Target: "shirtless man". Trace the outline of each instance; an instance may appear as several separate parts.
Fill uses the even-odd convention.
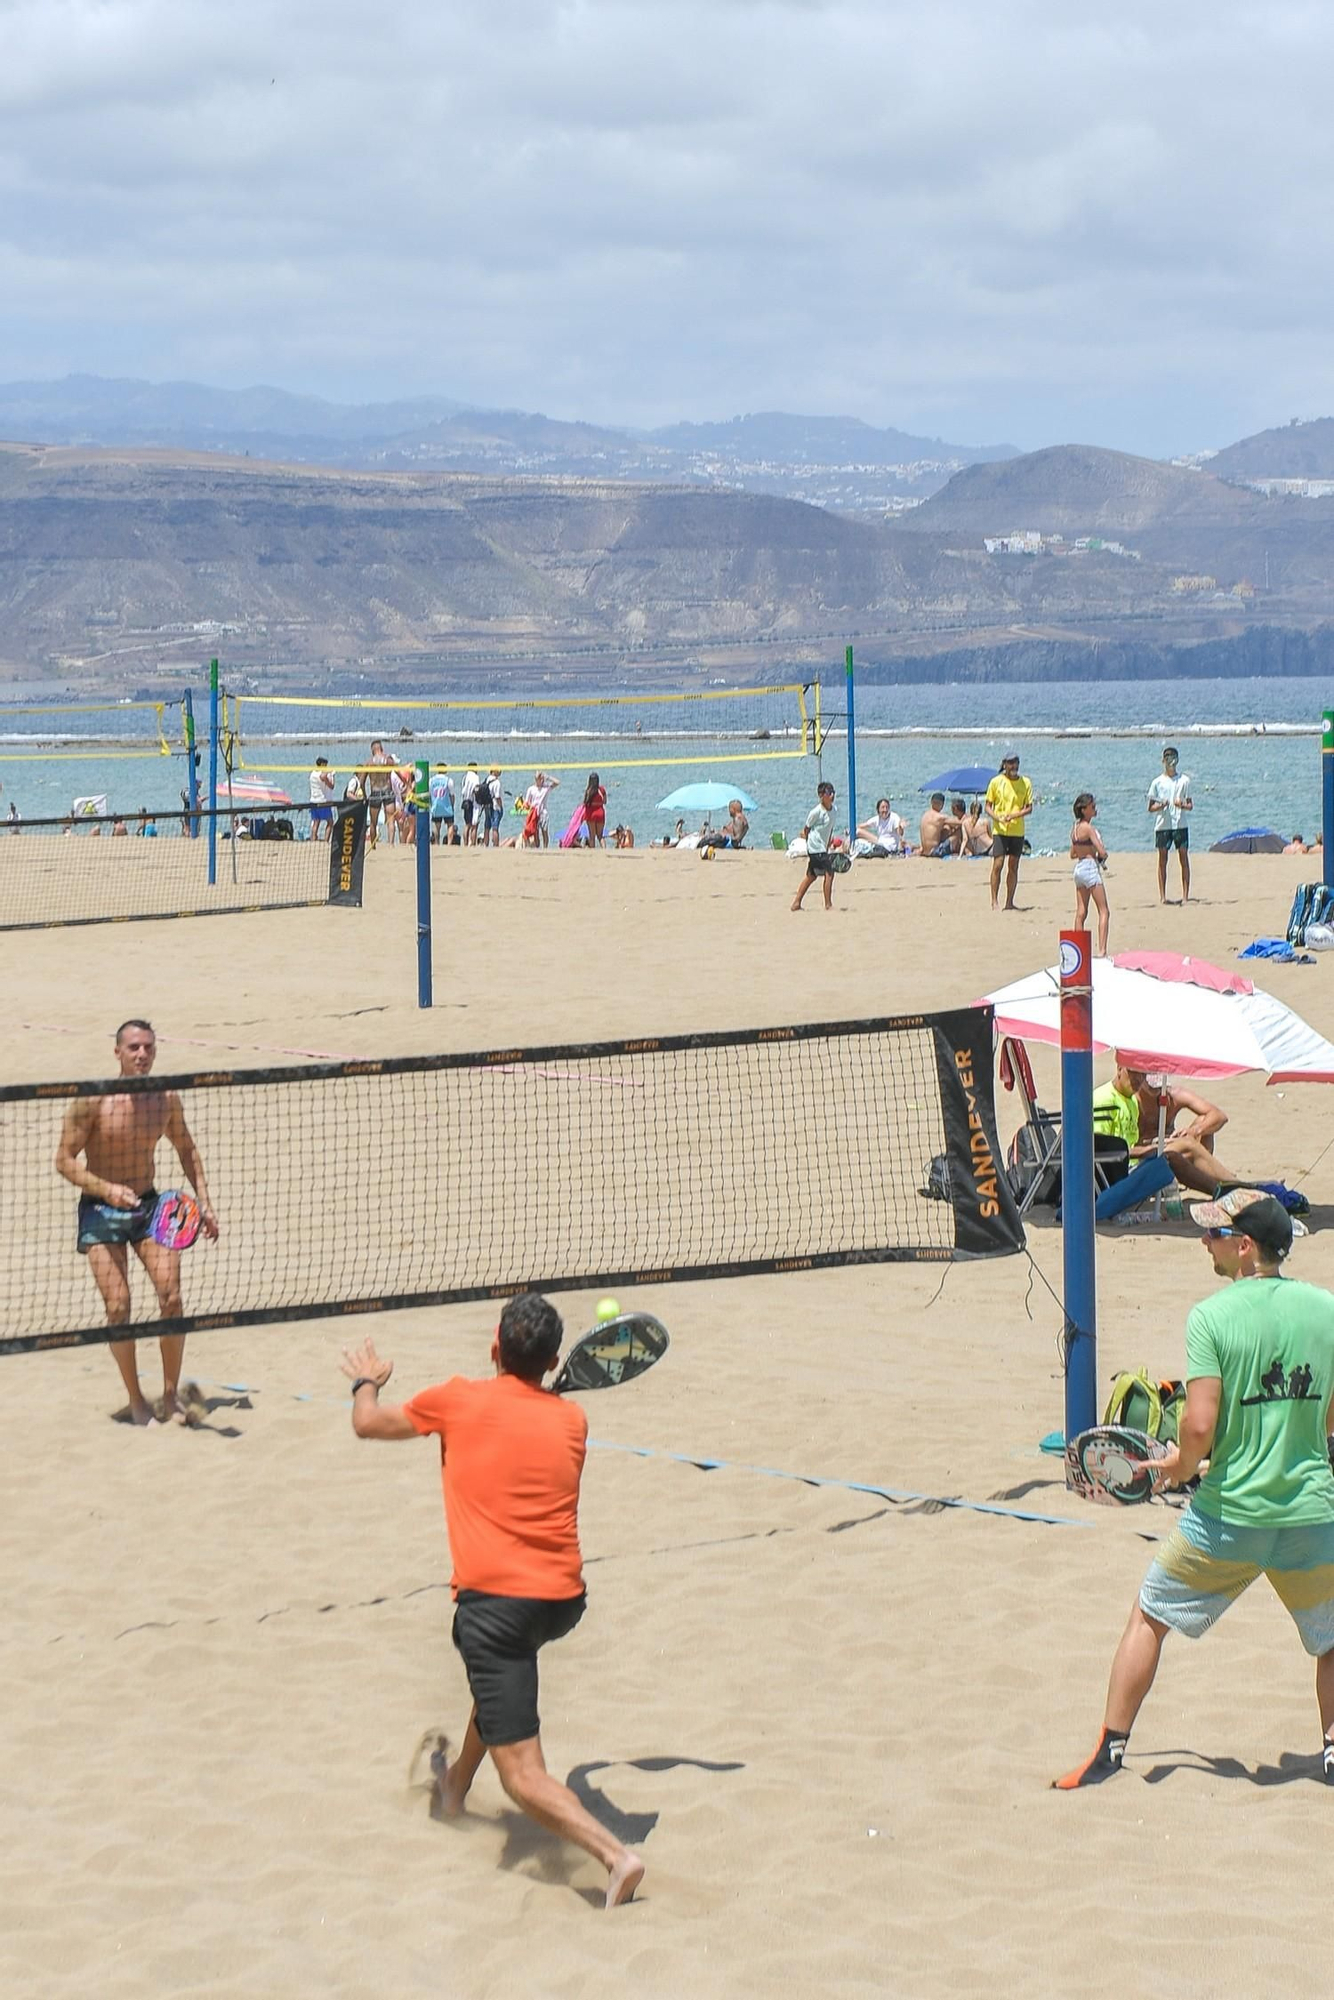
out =
[[[919,846],[922,857],[934,857],[939,853],[948,854],[954,852],[953,841],[959,830],[959,819],[944,812],[945,794],[938,792],[931,795],[928,808],[921,817],[919,829]]]
[[[180,1252],[158,1244],[147,1234],[158,1195],[153,1183],[156,1147],[164,1137],[170,1142],[198,1199],[204,1233],[214,1241],[220,1232],[210,1202],[200,1155],[186,1123],[179,1094],[153,1090],[76,1099],[66,1112],[55,1160],[56,1170],[80,1190],[77,1249],[86,1256],[112,1327],[128,1323],[131,1309],[127,1247],[132,1246],[155,1287],[163,1320],[181,1315]],[[156,1038],[150,1023],[137,1019],[124,1022],[116,1034],[115,1053],[122,1077],[147,1077],[156,1057]],[[142,1427],[154,1421],[154,1411],[141,1392],[137,1369],[134,1338],[109,1342],[128,1394],[131,1420]],[[184,1349],[183,1335],[162,1335],[163,1404],[168,1417],[180,1410],[177,1394]]]

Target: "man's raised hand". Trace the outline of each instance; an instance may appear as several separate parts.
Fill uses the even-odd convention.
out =
[[[355,1349],[343,1348],[340,1364],[341,1370],[350,1381],[365,1378],[374,1382],[378,1388],[383,1388],[390,1379],[393,1369],[393,1361],[378,1356],[372,1339],[368,1338]]]

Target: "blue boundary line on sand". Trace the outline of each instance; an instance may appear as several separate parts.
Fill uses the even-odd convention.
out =
[[[821,1488],[853,1492],[898,1503],[919,1503],[1045,1525],[1068,1526],[1084,1529],[1094,1525],[1090,1521],[1015,1508],[994,1502],[978,1502],[955,1496],[942,1496],[827,1476],[801,1473],[651,1447],[643,1447],[589,1437],[588,1443],[591,1449],[618,1452],[643,1458],[658,1458],[704,1470],[728,1470]],[[350,1398],[318,1397],[310,1393],[288,1392],[292,1399],[306,1402],[323,1401],[342,1408],[350,1408]],[[217,1382],[202,1385],[240,1394],[263,1393],[253,1385]]]
[[[903,1503],[915,1502],[1042,1524],[1088,1528],[1093,1524],[1089,1521],[1020,1509],[996,1503],[889,1488],[865,1482],[795,1472],[653,1448],[642,1447],[589,1438],[590,1448],[660,1458],[706,1470],[729,1470],[822,1488],[842,1490]]]

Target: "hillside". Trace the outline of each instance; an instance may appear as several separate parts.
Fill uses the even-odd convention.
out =
[[[349,662],[373,653],[503,655],[543,648],[615,655],[651,641],[679,645],[710,636],[732,641],[837,631],[854,618],[893,616],[908,594],[905,573],[885,532],[807,506],[744,494],[590,482],[488,481],[462,477],[353,474],[154,453],[106,453],[0,448],[0,662],[8,666],[164,659],[201,649],[199,630],[220,631],[234,657]]]
[[[0,446],[0,676],[125,690],[216,650],[238,667],[309,681],[310,671],[458,666],[476,673],[555,667],[676,676],[693,666],[747,673],[824,660],[854,639],[868,668],[920,677],[997,678],[1058,671],[1065,652],[1093,643],[1145,673],[1187,649],[1216,660],[1322,663],[1292,637],[1327,623],[1334,596],[1334,503],[1268,499],[1202,475],[1078,448],[960,472],[944,496],[891,527],[796,502],[719,488],[624,482],[352,472],[197,454]],[[982,534],[1018,527],[1124,539],[1142,559],[1099,548],[991,555]],[[1222,586],[1182,594],[1175,575],[1203,568]],[[1271,589],[1233,593],[1237,579],[1265,577]]]
[[[1229,480],[1278,479],[1334,479],[1334,418],[1321,418],[1269,429],[1242,440],[1219,452],[1208,463],[1209,471]]]
[[[905,525],[919,531],[957,531],[963,528],[992,536],[1027,526],[1070,534],[1134,535],[1173,522],[1205,522],[1222,526],[1241,521],[1253,511],[1254,500],[1208,474],[1086,445],[1064,445],[1030,453],[998,464],[972,465],[955,474],[947,486],[917,509]]]

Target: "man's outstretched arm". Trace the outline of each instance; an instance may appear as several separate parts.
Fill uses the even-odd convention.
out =
[[[342,1371],[354,1384],[352,1415],[353,1430],[358,1437],[394,1441],[415,1438],[421,1435],[399,1405],[381,1405],[378,1399],[380,1389],[386,1385],[392,1373],[393,1363],[378,1356],[373,1341],[369,1338],[354,1350],[344,1349],[340,1363]]]

